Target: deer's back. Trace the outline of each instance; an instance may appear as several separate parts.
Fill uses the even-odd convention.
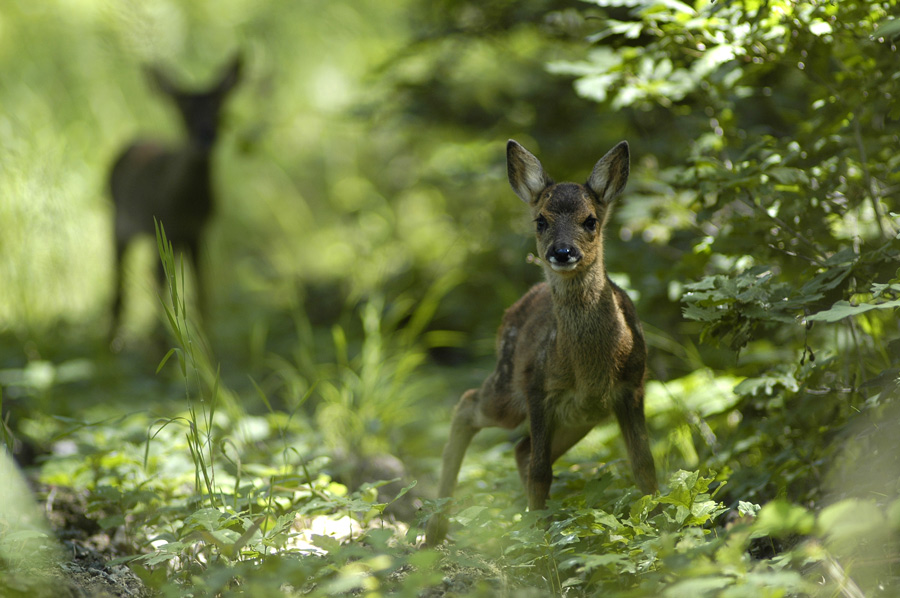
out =
[[[138,142],[127,148],[115,162],[110,177],[111,194],[115,207],[115,232],[117,240],[123,242],[138,234],[154,233],[154,218],[163,223],[169,238],[175,243],[195,240],[212,210],[211,187],[209,172],[209,156],[182,149],[174,149],[155,142]]]
[[[506,312],[498,334],[497,351],[498,360],[496,369],[485,383],[496,399],[490,415],[510,427],[518,426],[528,415],[528,392],[541,393],[550,410],[561,424],[578,425],[598,422],[609,414],[616,396],[624,396],[619,390],[641,386],[643,381],[646,350],[633,304],[622,290],[609,282],[612,299],[607,309],[596,312],[585,312],[578,309],[563,323],[564,310],[555,309],[550,288],[546,283],[537,284]]]

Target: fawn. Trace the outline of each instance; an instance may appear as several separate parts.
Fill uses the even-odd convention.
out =
[[[187,252],[193,268],[200,311],[205,309],[205,295],[198,266],[199,237],[213,209],[213,194],[211,176],[211,155],[217,136],[220,111],[225,100],[239,80],[242,60],[237,55],[223,71],[215,83],[205,90],[193,92],[182,89],[156,68],[148,68],[148,74],[155,87],[173,101],[181,115],[187,134],[187,143],[177,147],[167,147],[155,141],[139,140],[132,143],[115,161],[110,176],[110,189],[115,211],[115,249],[116,285],[109,336],[112,341],[118,332],[121,317],[123,294],[123,256],[133,238],[142,234],[155,234],[154,218],[163,224],[168,238],[176,249]],[[157,277],[162,278],[161,267]]]
[[[514,452],[530,510],[543,510],[550,490],[553,463],[611,412],[615,414],[625,442],[638,487],[647,494],[656,491],[656,474],[647,434],[643,407],[646,348],[635,308],[624,291],[609,280],[604,264],[603,231],[613,199],[625,188],[629,172],[629,152],[627,142],[620,142],[596,163],[586,185],[553,182],[537,158],[512,139],[507,144],[508,179],[515,193],[530,206],[536,229],[537,249],[546,277],[506,311],[497,338],[497,366],[479,388],[466,391],[454,409],[448,444],[444,450],[439,492],[441,498],[452,496],[464,453],[476,432],[485,427],[515,428],[528,419],[531,434],[518,443]],[[440,543],[447,533],[447,516],[436,512],[427,524],[426,543],[433,546]]]

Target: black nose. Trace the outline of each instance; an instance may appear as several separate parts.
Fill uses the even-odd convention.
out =
[[[566,263],[577,260],[580,257],[576,248],[566,245],[562,245],[557,247],[551,247],[548,253],[548,260],[553,262],[562,263]]]

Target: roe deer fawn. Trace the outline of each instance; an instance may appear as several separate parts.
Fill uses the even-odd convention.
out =
[[[491,426],[514,428],[528,419],[531,433],[518,444],[515,452],[520,478],[526,489],[530,510],[543,509],[550,490],[553,463],[611,412],[615,414],[625,442],[637,484],[645,494],[656,490],[656,474],[646,429],[643,403],[646,348],[634,306],[624,291],[609,280],[604,264],[603,231],[613,199],[624,189],[629,173],[628,143],[620,142],[596,163],[586,185],[553,182],[537,158],[512,139],[507,144],[508,179],[515,193],[530,206],[536,229],[537,248],[546,277],[506,311],[497,338],[498,365],[479,388],[466,391],[455,407],[448,442],[444,451],[439,491],[440,497],[451,497],[464,454],[476,431]],[[426,544],[437,545],[445,538],[448,525],[446,515],[437,512],[427,524]]]
[[[236,56],[213,85],[203,91],[189,92],[179,87],[156,68],[148,69],[148,74],[157,89],[173,100],[182,118],[188,142],[178,147],[167,147],[155,141],[139,140],[127,147],[114,163],[110,177],[110,189],[115,211],[115,251],[116,285],[109,339],[113,341],[120,324],[123,296],[123,256],[132,239],[141,234],[155,234],[154,218],[163,224],[168,238],[177,250],[187,251],[192,266],[201,313],[205,306],[205,296],[198,266],[199,237],[213,209],[213,196],[211,176],[211,155],[217,136],[220,110],[228,94],[238,82],[242,60]],[[161,267],[157,277],[163,277]]]

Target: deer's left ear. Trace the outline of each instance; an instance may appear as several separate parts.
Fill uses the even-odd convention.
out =
[[[587,182],[587,186],[595,193],[602,202],[609,203],[622,192],[627,182],[629,174],[629,147],[626,141],[622,141],[614,147],[597,162]]]

